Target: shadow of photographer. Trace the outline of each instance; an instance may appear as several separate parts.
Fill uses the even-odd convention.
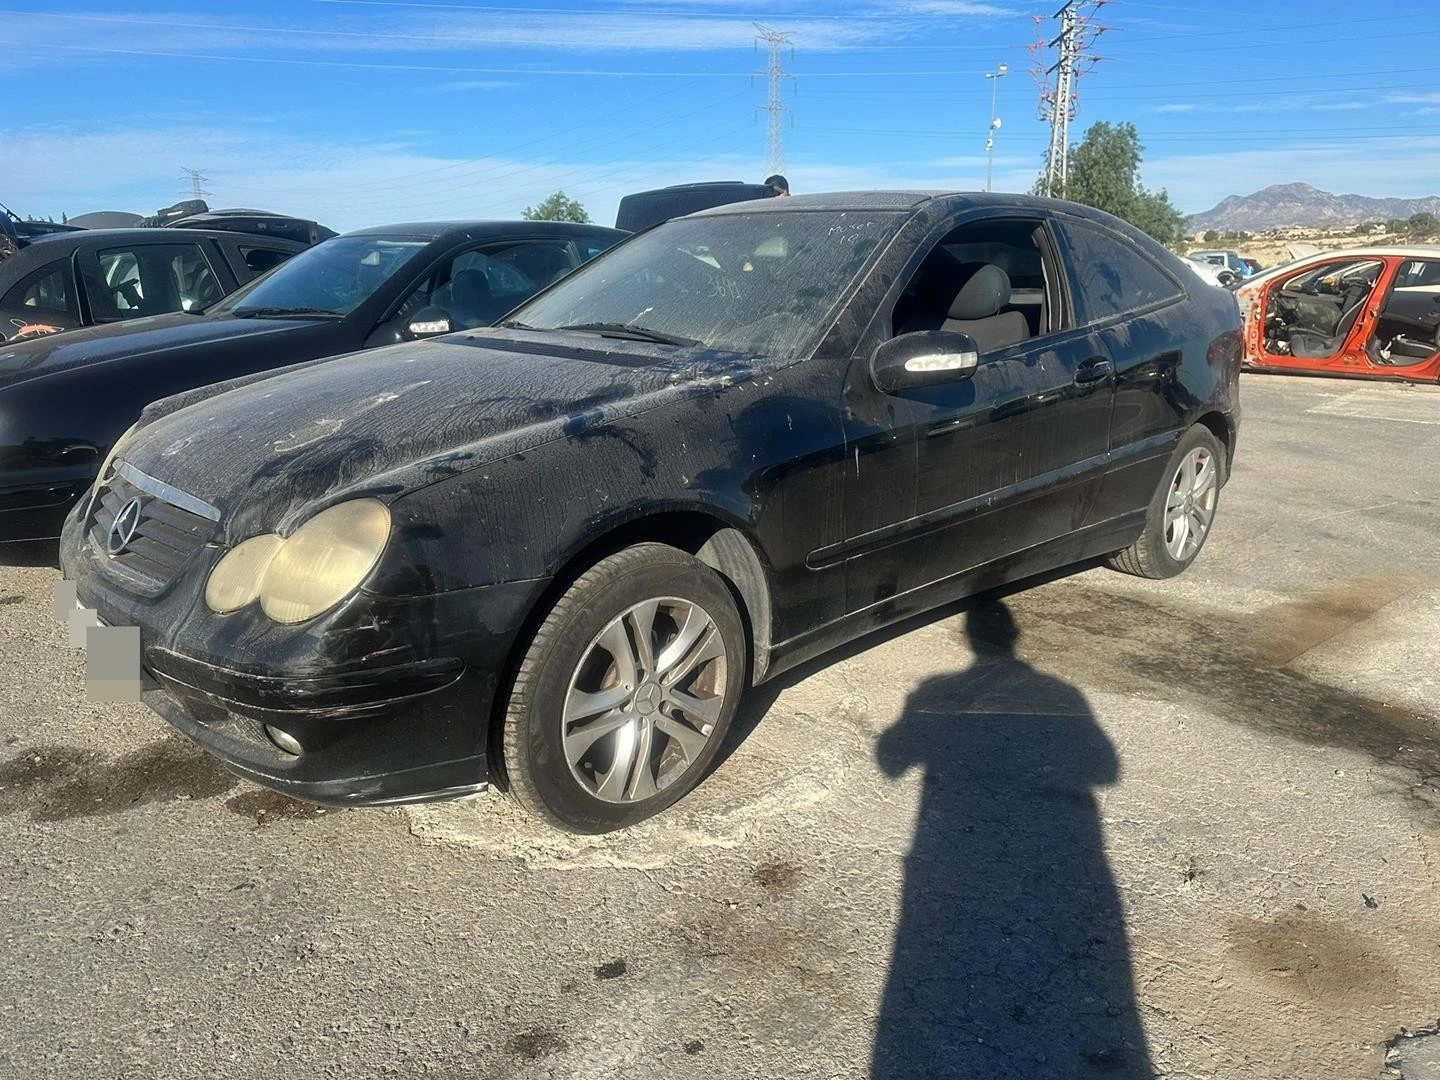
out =
[[[1033,669],[1015,654],[1019,632],[1005,604],[991,600],[969,610],[965,630],[978,659],[967,671],[928,679],[913,691],[899,720],[880,737],[876,752],[879,765],[892,778],[919,767],[925,779],[913,847],[906,860],[902,909],[878,1026],[871,1071],[873,1078],[964,1077],[1154,1077],[1134,999],[1123,913],[1106,858],[1094,789],[1117,781],[1118,757],[1077,688]]]

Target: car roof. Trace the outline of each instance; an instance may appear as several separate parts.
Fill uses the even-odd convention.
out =
[[[66,244],[87,245],[92,242],[99,244],[144,242],[153,243],[182,243],[196,235],[218,239],[242,239],[250,241],[265,239],[295,246],[299,250],[307,245],[281,237],[219,229],[192,229],[181,232],[155,227],[137,227],[110,229],[89,229],[45,235],[31,240],[23,250],[39,249],[46,250]]]
[[[600,225],[550,221],[500,220],[450,220],[390,224],[354,230],[342,235],[380,237],[441,239],[452,234],[505,236],[523,232],[529,234],[553,232],[558,235],[624,235],[621,231]]]
[[[1090,208],[1062,200],[1026,195],[969,191],[903,189],[830,192],[762,199],[729,204],[696,212],[691,217],[818,210],[864,211],[912,210],[932,201],[964,202],[977,207],[996,206],[1034,211],[1040,209],[1062,210],[1078,216],[1099,216]]]

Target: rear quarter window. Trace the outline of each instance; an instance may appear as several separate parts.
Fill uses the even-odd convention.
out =
[[[1080,222],[1065,220],[1059,223],[1068,251],[1067,265],[1074,288],[1078,317],[1083,324],[1142,309],[1182,295],[1181,286],[1145,255],[1129,246],[1123,237]]]

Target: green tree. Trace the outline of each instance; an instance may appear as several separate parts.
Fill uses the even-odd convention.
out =
[[[1428,212],[1418,212],[1408,219],[1408,230],[1413,235],[1428,235],[1434,233],[1440,225],[1435,215]]]
[[[1171,243],[1181,236],[1183,216],[1170,201],[1167,191],[1151,192],[1140,183],[1138,175],[1143,150],[1134,124],[1097,122],[1086,131],[1080,143],[1069,149],[1068,182],[1058,196],[1106,211],[1129,222],[1163,243]]]
[[[1209,243],[1214,243],[1220,239],[1220,235],[1218,231],[1214,229],[1209,229],[1204,232],[1203,237],[1204,242]]]
[[[579,201],[567,197],[563,191],[557,191],[535,206],[526,207],[522,212],[522,217],[527,220],[563,221],[579,223],[589,223],[591,219],[584,207]]]

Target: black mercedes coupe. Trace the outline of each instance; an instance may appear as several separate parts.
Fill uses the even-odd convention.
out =
[[[118,680],[240,775],[306,800],[348,805],[441,799],[475,793],[492,781],[559,827],[588,833],[623,827],[665,808],[700,781],[715,757],[746,688],[862,634],[960,597],[1089,559],[1156,579],[1180,573],[1195,559],[1211,529],[1237,441],[1240,324],[1233,295],[1204,285],[1175,256],[1121,221],[1075,204],[1017,196],[869,191],[742,203],[674,220],[626,242],[515,310],[502,325],[180,394],[147,409],[64,527],[60,603],[88,641],[96,680],[134,649]]]
[[[418,223],[370,228],[323,241],[222,300],[216,292],[202,309],[87,327],[27,341],[0,343],[0,542],[55,539],[67,512],[90,485],[109,448],[150,401],[210,383],[306,361],[487,324],[628,234],[614,229],[572,223],[511,221]],[[139,262],[156,259],[156,281],[163,280],[173,258],[205,237],[178,228],[129,230],[147,240]],[[241,251],[299,244],[235,236]],[[146,286],[144,292],[120,290],[148,304],[160,294]]]

